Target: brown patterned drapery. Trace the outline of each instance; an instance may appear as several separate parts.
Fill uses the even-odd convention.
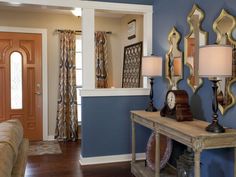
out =
[[[59,84],[58,93],[57,112],[56,127],[55,138],[59,140],[68,141],[70,140],[75,142],[78,138],[78,129],[77,108],[76,83],[75,57],[75,43],[76,37],[73,31],[68,30],[60,32],[60,53],[59,76]]]
[[[106,88],[108,87],[107,78],[108,74],[107,73],[107,58],[108,54],[107,49],[107,41],[106,32],[97,31],[99,32],[95,32],[95,55],[96,73],[96,87],[99,88]]]

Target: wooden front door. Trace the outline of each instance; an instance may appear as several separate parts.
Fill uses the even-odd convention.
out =
[[[24,137],[28,138],[31,140],[42,140],[42,75],[41,71],[42,49],[42,38],[41,34],[14,33],[10,32],[0,32],[0,121],[11,119],[18,119],[21,121],[24,128]]]

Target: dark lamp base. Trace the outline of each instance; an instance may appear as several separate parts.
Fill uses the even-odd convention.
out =
[[[222,126],[217,123],[219,122],[214,122],[214,120],[211,124],[206,127],[206,131],[216,133],[224,133],[225,131],[225,130]]]
[[[214,133],[224,133],[225,131],[225,130],[218,122],[218,116],[217,111],[218,113],[218,108],[217,91],[218,87],[217,82],[218,84],[219,80],[211,80],[213,84],[212,86],[213,92],[212,108],[213,112],[212,123],[206,127],[206,131]]]
[[[151,103],[150,102],[148,106],[145,110],[145,111],[150,112],[157,112],[157,108],[155,108],[155,106]]]
[[[150,90],[150,94],[149,98],[150,96],[150,101],[148,106],[145,110],[145,111],[150,112],[157,112],[157,110],[153,104],[153,78],[149,78],[150,80],[151,89]]]

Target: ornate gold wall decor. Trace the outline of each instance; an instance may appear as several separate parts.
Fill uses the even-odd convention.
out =
[[[236,103],[235,98],[231,90],[231,87],[234,82],[235,84],[236,78],[236,50],[235,45],[236,47],[236,41],[232,36],[233,30],[235,30],[236,26],[236,22],[235,17],[230,14],[225,10],[223,9],[217,19],[214,21],[213,28],[217,35],[217,39],[216,43],[219,44],[232,45],[233,47],[233,63],[232,61],[233,68],[232,77],[228,78],[219,78],[221,81],[219,85],[218,93],[219,109],[223,116],[227,110],[229,110]]]
[[[165,69],[165,73],[166,77],[168,80],[170,85],[170,89],[177,89],[177,84],[183,77],[183,64],[182,53],[179,49],[179,44],[181,37],[180,33],[179,33],[175,27],[174,26],[168,36],[169,45],[169,50],[167,54],[166,53]]]
[[[192,9],[187,18],[187,21],[189,25],[190,29],[189,34],[185,37],[184,42],[185,63],[190,69],[190,75],[187,80],[189,86],[192,88],[193,92],[197,91],[202,85],[203,84],[203,80],[198,76],[198,72],[199,54],[199,47],[207,44],[208,37],[208,33],[202,30],[201,25],[203,20],[205,16],[203,11],[195,4]]]

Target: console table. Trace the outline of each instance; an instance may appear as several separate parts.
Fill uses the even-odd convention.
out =
[[[172,139],[188,146],[193,149],[194,153],[194,177],[200,177],[200,156],[201,152],[205,149],[228,148],[228,147],[235,148],[234,158],[236,159],[236,129],[226,129],[226,133],[212,133],[205,131],[205,127],[210,123],[203,121],[194,119],[194,121],[177,122],[176,120],[169,118],[160,116],[160,112],[133,111],[131,111],[132,129],[132,155],[131,170],[133,174],[137,177],[149,177],[151,176],[160,177],[160,148],[159,144],[160,140],[160,134],[164,135]],[[136,161],[135,144],[135,123],[142,125],[155,131],[156,135],[156,142],[155,173],[150,170],[146,167],[144,167],[144,163],[140,165],[140,163]],[[234,163],[234,177],[236,177],[236,163]]]

